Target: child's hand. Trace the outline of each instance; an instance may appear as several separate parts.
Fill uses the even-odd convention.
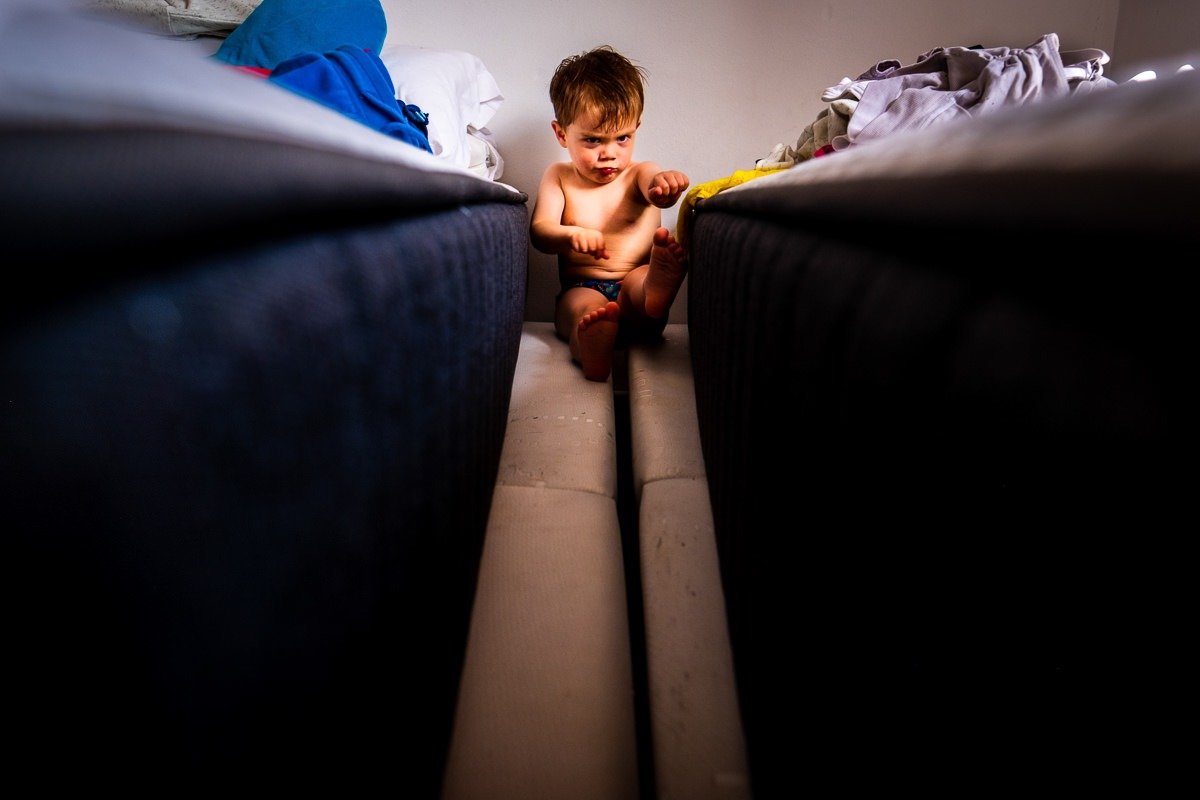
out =
[[[597,230],[584,228],[576,228],[569,239],[572,250],[599,259],[608,259],[609,255],[605,247],[603,232]]]
[[[657,173],[652,179],[648,193],[650,202],[660,208],[667,208],[675,204],[688,187],[690,182],[688,178],[684,173],[673,170],[668,170]]]

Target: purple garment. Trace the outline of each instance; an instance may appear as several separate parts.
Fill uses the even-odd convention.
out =
[[[1050,33],[1026,48],[996,47],[992,48],[944,47],[927,52],[911,65],[895,68],[888,62],[881,62],[877,71],[885,76],[868,82],[847,127],[847,133],[832,142],[837,150],[905,130],[917,130],[957,118],[987,114],[1005,107],[1067,96],[1070,90],[1059,52],[1057,34]]]

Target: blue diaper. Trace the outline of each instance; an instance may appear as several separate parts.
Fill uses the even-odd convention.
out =
[[[577,281],[564,283],[562,287],[563,292],[569,289],[579,287],[590,288],[600,292],[610,301],[616,301],[619,295],[621,284],[621,280],[584,279]]]

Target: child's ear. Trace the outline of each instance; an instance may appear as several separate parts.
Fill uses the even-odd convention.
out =
[[[553,131],[560,146],[567,147],[566,134],[565,129],[559,124],[557,120],[552,120],[551,125]]]

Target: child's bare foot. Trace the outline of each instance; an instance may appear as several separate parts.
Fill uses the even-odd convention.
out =
[[[608,378],[612,367],[614,346],[618,330],[618,322],[620,315],[620,306],[615,302],[610,301],[604,306],[583,316],[578,323],[577,336],[577,357],[586,378],[596,381],[603,381]]]
[[[664,226],[655,231],[649,266],[643,287],[645,312],[649,317],[658,318],[666,316],[686,275],[687,265],[685,250]]]

